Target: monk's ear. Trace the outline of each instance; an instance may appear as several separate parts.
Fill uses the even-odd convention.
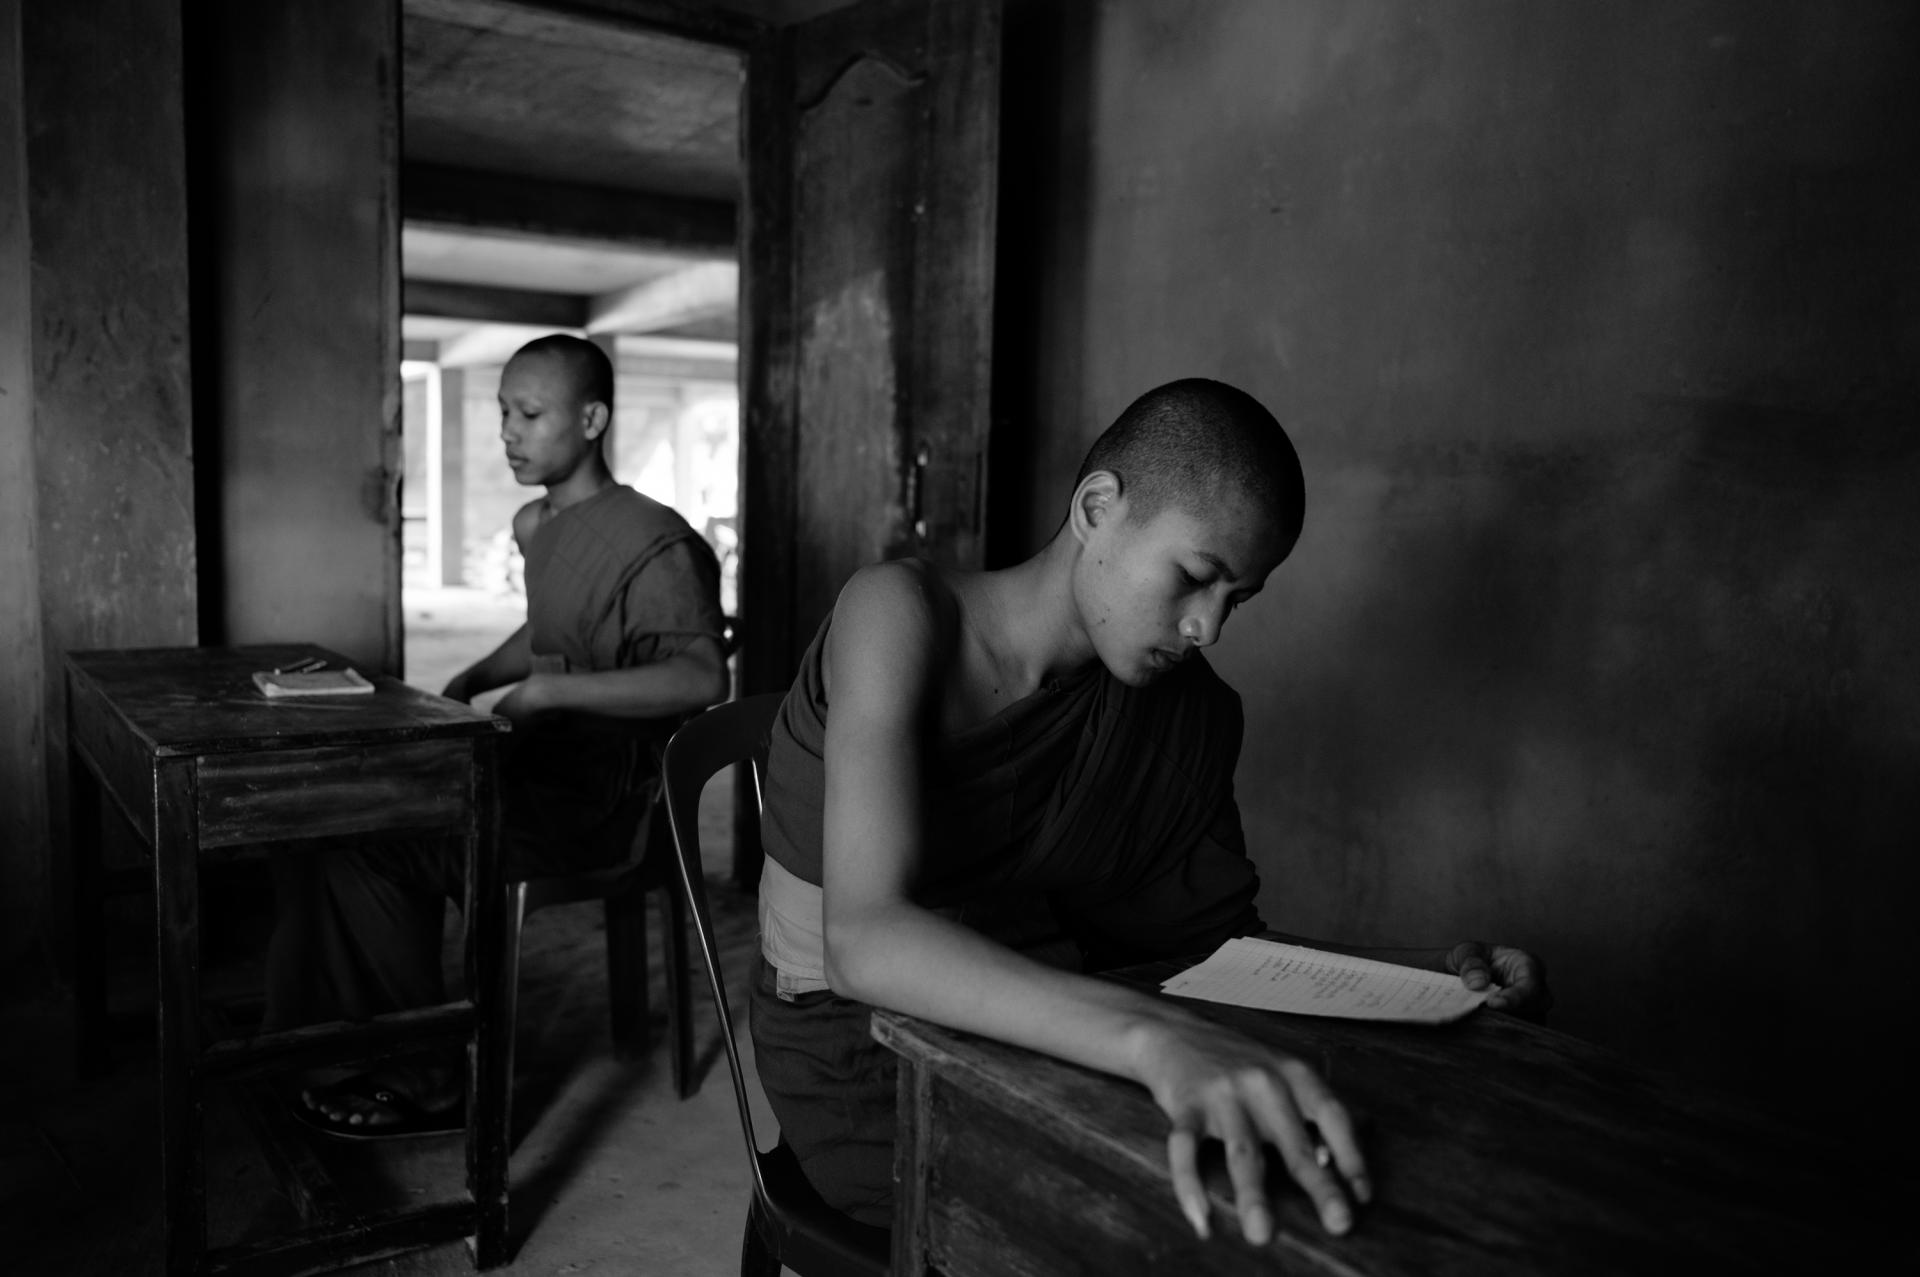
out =
[[[1119,478],[1110,471],[1101,470],[1090,473],[1076,486],[1069,515],[1069,522],[1077,539],[1084,544],[1096,529],[1110,523],[1123,514],[1124,506]]]
[[[597,441],[604,433],[610,422],[610,411],[606,404],[595,401],[585,405],[583,417],[584,434],[588,441]]]

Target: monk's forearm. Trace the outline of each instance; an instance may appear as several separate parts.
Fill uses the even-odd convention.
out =
[[[911,905],[868,911],[827,924],[827,979],[841,995],[1018,1045],[1105,1072],[1144,1082],[1140,1059],[1162,1036],[1176,1032],[1186,1013],[1164,1001],[1114,983],[1059,970],[1037,963],[965,926]]]
[[[726,698],[729,687],[724,661],[716,654],[696,649],[656,662],[628,669],[534,674],[523,684],[523,694],[534,709],[587,713],[618,718],[660,719],[695,712]]]
[[[490,653],[454,677],[447,686],[446,694],[460,700],[468,700],[477,695],[525,679],[531,671],[531,657],[528,627],[524,623]]]

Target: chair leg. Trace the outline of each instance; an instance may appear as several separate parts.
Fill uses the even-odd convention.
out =
[[[684,1101],[698,1089],[694,1075],[690,960],[687,940],[686,907],[680,893],[669,886],[661,891],[663,922],[662,948],[668,999],[668,1035],[672,1077],[678,1097]]]
[[[751,1201],[743,1237],[741,1259],[741,1277],[779,1277],[782,1267],[779,1257],[768,1243],[763,1231],[758,1198]]]
[[[517,1023],[517,994],[523,930],[528,894],[528,883],[524,880],[508,884],[507,911],[507,943],[501,973],[498,1057],[502,1061],[508,1097],[505,1127],[511,1138],[511,1103],[515,1058],[514,1052]]]
[[[646,892],[631,890],[605,900],[611,1031],[616,1059],[635,1060],[644,1054],[648,1013]]]

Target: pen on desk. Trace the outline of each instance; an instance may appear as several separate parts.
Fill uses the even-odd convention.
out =
[[[275,675],[315,672],[324,668],[327,663],[324,658],[316,657],[309,657],[272,670]]]

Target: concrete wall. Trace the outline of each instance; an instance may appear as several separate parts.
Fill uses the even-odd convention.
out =
[[[64,934],[66,866],[48,847],[61,845],[64,823],[64,654],[72,649],[194,643],[197,630],[187,290],[187,229],[180,11],[141,0],[104,0],[85,7],[34,4],[0,6],[0,291],[0,644],[0,718],[0,966],[20,981],[45,970],[22,957]]]
[[[207,21],[215,104],[208,114],[206,213],[213,219],[204,266],[214,277],[214,321],[206,330],[219,451],[219,630],[209,641],[240,643],[310,639],[342,651],[367,669],[399,669],[399,325],[397,0],[295,0],[267,5],[226,0]]]
[[[1720,1082],[1765,1090],[1804,1068],[1840,1106],[1870,1104],[1905,1071],[1895,1035],[1915,1028],[1916,1003],[1883,967],[1906,957],[1920,841],[1920,505],[1920,240],[1920,23],[1904,3],[1388,3],[1383,0],[1136,0],[1085,7],[1018,6],[1010,43],[1010,143],[1003,271],[1004,442],[1036,459],[996,491],[1025,505],[1029,544],[1052,532],[1084,446],[1136,392],[1176,375],[1215,375],[1253,390],[1286,420],[1306,460],[1310,514],[1296,555],[1230,626],[1215,663],[1244,694],[1249,726],[1239,791],[1272,925],[1335,938],[1423,943],[1486,935],[1534,947],[1552,962],[1562,1027]]]
[[[32,397],[30,238],[25,176],[27,166],[18,1],[0,4],[0,784],[0,922],[0,935],[14,937],[0,953],[0,961],[17,965],[39,927],[47,867],[42,848],[46,840],[44,737],[45,706],[39,606]]]

